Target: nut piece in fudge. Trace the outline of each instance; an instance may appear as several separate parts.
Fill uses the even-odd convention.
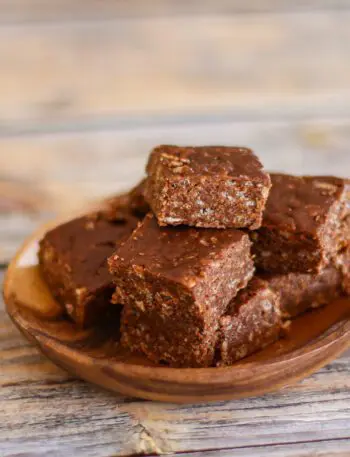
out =
[[[265,272],[278,273],[298,272],[307,273],[317,273],[323,268],[343,249],[350,243],[350,181],[345,179],[330,177],[298,177],[280,174],[271,174],[272,186],[264,215],[262,227],[252,234],[257,267]]]
[[[278,296],[271,290],[266,282],[254,277],[246,289],[242,290],[231,302],[225,314],[220,321],[218,347],[217,351],[218,365],[230,365],[237,361],[258,351],[278,340],[283,332],[283,325],[280,312]]]
[[[280,298],[281,311],[283,318],[292,318],[301,314],[310,309],[318,308],[327,304],[344,295],[350,295],[350,249],[349,249],[338,255],[336,259],[318,273],[313,274],[297,273],[293,273],[278,275],[265,275],[264,278],[269,284],[270,288],[276,292]]]
[[[204,147],[193,147],[159,146],[152,151],[147,168],[148,178],[145,189],[145,197],[156,216],[160,225],[185,225],[210,228],[243,228],[256,229],[260,227],[263,212],[271,185],[269,176],[264,170],[258,159],[250,149],[238,147],[224,147],[220,146]]]
[[[148,214],[132,235],[109,260],[110,268],[116,284],[115,302],[125,304],[122,315],[122,342],[129,350],[142,352],[153,361],[166,363],[175,366],[191,367],[210,366],[213,362],[218,322],[230,301],[240,289],[244,288],[254,273],[254,267],[250,252],[251,244],[248,235],[235,229],[222,230],[189,228],[184,226],[176,228],[172,227],[160,228],[153,214]]]
[[[112,296],[114,289],[108,267],[107,259],[116,251],[120,242],[130,235],[137,224],[137,219],[131,217],[115,222],[111,222],[100,218],[95,215],[89,215],[72,220],[49,231],[40,242],[39,258],[42,274],[52,293],[60,304],[64,307],[69,317],[80,327],[86,327],[95,323],[101,318]]]

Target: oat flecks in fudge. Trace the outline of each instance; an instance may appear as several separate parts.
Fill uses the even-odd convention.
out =
[[[350,181],[345,179],[330,177],[298,177],[280,174],[271,174],[272,186],[264,215],[262,227],[252,235],[256,257],[256,265],[264,271],[274,273],[283,273],[294,272],[313,273],[318,272],[328,264],[343,249],[350,243]]]
[[[233,229],[223,230],[189,228],[185,226],[160,228],[154,216],[149,214],[129,238],[110,259],[110,267],[115,279],[116,289],[115,300],[125,304],[122,317],[122,341],[130,350],[142,352],[154,361],[167,363],[173,366],[185,366],[189,367],[210,366],[213,362],[218,322],[230,301],[240,289],[245,287],[253,274],[254,268],[250,253],[251,244],[247,234]]]
[[[225,314],[220,320],[218,350],[217,348],[218,365],[229,365],[262,349],[272,343],[278,340],[282,333],[283,325],[279,305],[279,297],[268,287],[268,283],[254,277],[246,289],[240,292],[235,299],[232,300]]]
[[[145,200],[144,193],[146,179],[143,179],[140,183],[133,188],[130,192],[123,194],[116,195],[105,200],[100,208],[97,208],[96,214],[101,216],[105,219],[112,221],[122,220],[130,215],[134,216],[141,219],[149,212],[149,206]]]
[[[264,278],[269,284],[270,288],[276,292],[280,297],[281,313],[284,318],[293,318],[303,313],[308,310],[320,307],[332,302],[337,298],[345,294],[350,294],[349,284],[350,278],[350,249],[338,255],[336,259],[318,273],[313,274],[297,273],[293,273],[278,275],[265,275]]]
[[[145,189],[145,196],[157,218],[160,225],[185,225],[212,228],[244,228],[255,229],[260,227],[263,212],[271,185],[270,179],[258,159],[250,149],[238,147],[209,146],[205,147],[193,147],[159,146],[152,151],[147,168],[148,178]]]
[[[44,277],[56,299],[63,305],[69,317],[81,327],[87,327],[99,320],[110,300],[114,290],[112,283],[112,278],[109,272],[107,260],[116,250],[121,242],[130,235],[137,224],[137,218],[130,217],[116,222],[111,222],[91,214],[86,216],[75,219],[57,227],[46,234],[40,244],[39,259],[42,272]]]

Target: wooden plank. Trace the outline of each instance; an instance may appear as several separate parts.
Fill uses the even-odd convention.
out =
[[[7,152],[0,155],[0,163],[1,177],[16,185],[30,183],[35,190],[35,186],[54,187],[64,183],[72,189],[87,186],[87,194],[92,192],[97,194],[99,185],[104,193],[107,189],[113,192],[133,183],[142,176],[149,151],[158,144],[231,144],[251,146],[268,169],[288,171],[292,173],[333,173],[347,176],[350,169],[350,157],[348,146],[350,139],[350,118],[343,119],[257,122],[243,121],[203,122],[183,124],[174,124],[146,127],[74,132],[42,135],[23,135],[15,137],[0,137],[0,150]]]
[[[292,457],[311,455],[341,456],[350,450],[349,422],[350,418],[350,352],[302,383],[275,394],[251,399],[199,405],[179,405],[154,403],[113,395],[76,380],[56,367],[42,356],[20,335],[6,315],[0,299],[0,415],[0,448],[2,457],[26,455],[63,457],[67,455],[96,457],[169,453],[175,455],[179,453],[193,455],[252,456]],[[220,453],[213,452],[220,447]]]
[[[214,450],[185,453],[181,453],[181,457],[251,457],[311,457],[348,457],[350,452],[350,443],[348,439],[343,440],[333,440],[329,441],[325,440],[314,442],[264,446],[248,447],[240,449]],[[173,454],[168,457],[174,457],[180,454]]]
[[[130,0],[126,1],[120,0],[86,0],[82,2],[72,2],[68,0],[0,0],[0,22],[29,21],[56,21],[82,19],[101,19],[113,17],[128,16],[174,15],[181,14],[227,14],[286,11],[304,11],[324,9],[334,10],[339,9],[346,9],[350,6],[346,0],[247,0],[243,3],[239,0],[218,0],[214,2],[210,0]]]
[[[23,129],[53,128],[57,125],[99,125],[126,117],[198,113],[245,113],[257,117],[284,112],[307,112],[319,116],[350,115],[349,74],[350,11],[328,12],[320,11],[315,13],[227,15],[198,16],[194,21],[192,16],[155,17],[47,24],[23,24],[0,27],[0,58],[2,70],[0,76],[0,123],[2,134],[11,134],[12,128]]]
[[[139,426],[129,414],[122,409],[123,402],[130,401],[123,397],[110,395],[75,379],[40,355],[37,350],[24,339],[10,321],[5,312],[3,303],[0,298],[0,417],[0,453],[2,457],[7,457],[21,454],[26,455],[62,457],[66,455],[83,456],[131,455],[138,444]],[[0,272],[0,285],[4,277]]]
[[[350,140],[350,119],[341,119],[268,122],[235,122],[182,124],[176,125],[82,132],[69,132],[64,134],[26,135],[15,137],[0,138],[0,150],[7,153],[0,156],[0,264],[8,261],[23,240],[41,223],[59,213],[77,210],[88,201],[125,190],[135,184],[142,176],[148,152],[153,146],[162,143],[197,144],[239,144],[253,147],[268,169],[291,172],[297,174],[330,174],[350,176],[350,156],[348,148]]]

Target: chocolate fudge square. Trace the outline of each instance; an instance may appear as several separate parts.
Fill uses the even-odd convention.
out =
[[[350,248],[337,256],[334,260],[318,273],[311,274],[299,273],[293,273],[278,275],[265,275],[264,278],[268,283],[271,289],[275,291],[280,297],[280,301],[281,311],[283,318],[292,318],[301,314],[310,309],[317,308],[325,305],[344,295],[350,295]]]
[[[254,277],[246,289],[240,291],[236,298],[232,300],[225,314],[220,320],[218,349],[217,350],[218,365],[231,365],[235,362],[260,350],[278,340],[282,333],[283,327],[280,310],[279,297],[269,287],[268,283]]]
[[[213,362],[218,322],[230,301],[240,289],[245,287],[253,274],[254,267],[250,252],[251,243],[247,234],[234,229],[222,230],[189,228],[185,226],[160,228],[153,214],[148,214],[132,235],[109,260],[110,266],[116,285],[115,302],[124,304],[121,332],[123,344],[133,351],[141,351],[153,361],[166,363],[173,366],[192,367],[210,366]]]
[[[291,272],[316,273],[326,266],[336,255],[350,243],[350,180],[333,177],[314,176],[298,177],[280,174],[271,174],[272,186],[264,215],[262,227],[251,235],[254,242],[254,251],[258,268],[270,273],[286,273]]]
[[[193,147],[159,146],[152,151],[147,168],[148,178],[145,189],[145,197],[156,216],[160,225],[185,225],[210,228],[242,228],[257,229],[261,226],[262,215],[271,184],[269,176],[264,170],[258,159],[250,149],[238,147],[224,147],[220,146],[204,147]]]
[[[111,222],[91,215],[87,215],[70,221],[53,229],[46,234],[40,243],[39,258],[42,273],[44,278],[58,302],[62,304],[70,318],[80,327],[86,327],[95,323],[100,318],[111,299],[114,289],[108,267],[107,259],[115,252],[121,241],[130,235],[137,224],[137,219],[129,216],[116,222]]]

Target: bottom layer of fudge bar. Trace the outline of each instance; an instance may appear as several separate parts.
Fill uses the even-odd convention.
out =
[[[123,346],[134,352],[141,352],[154,362],[175,367],[200,367],[211,366],[214,360],[216,339],[216,324],[203,326],[201,322],[195,323],[184,322],[179,319],[166,319],[156,311],[143,312],[135,307],[124,306],[122,311],[121,320],[121,341]]]
[[[269,285],[275,292],[279,294],[281,303],[281,311],[284,318],[292,318],[297,316],[312,308],[317,308],[324,305],[345,294],[350,294],[350,249],[338,255],[334,261],[319,273],[313,274],[293,273],[278,275],[265,275],[264,279],[268,281]]]
[[[254,267],[250,252],[251,243],[247,234],[237,230],[194,229],[182,226],[177,228],[172,227],[160,228],[154,216],[149,214],[129,238],[110,259],[110,265],[116,284],[115,302],[124,304],[121,332],[123,344],[133,351],[140,351],[155,362],[164,362],[173,366],[193,367],[210,366],[213,362],[218,322],[230,301],[240,289],[244,288],[254,273]]]
[[[39,258],[42,273],[52,293],[59,303],[63,305],[69,317],[81,327],[85,327],[95,323],[109,303],[114,289],[111,276],[108,269],[107,259],[114,253],[121,241],[128,237],[137,224],[137,219],[132,217],[124,218],[116,222],[111,222],[96,216],[87,215],[70,221],[53,229],[46,234],[40,243]]]
[[[283,329],[278,296],[269,287],[267,282],[254,277],[246,289],[241,291],[237,296],[230,304],[226,313],[220,320],[219,335],[217,350],[217,363],[219,366],[226,365],[230,365],[239,360],[260,350],[278,340],[282,333]]]

